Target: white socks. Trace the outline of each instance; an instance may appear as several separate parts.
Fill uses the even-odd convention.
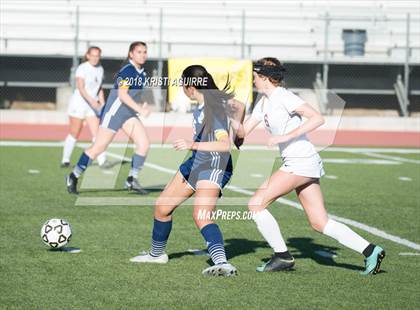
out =
[[[254,220],[256,223],[259,231],[272,248],[273,248],[274,252],[283,252],[287,251],[287,247],[281,234],[279,226],[275,219],[267,209],[262,211],[255,214]]]
[[[324,234],[336,240],[341,244],[357,252],[362,254],[365,249],[369,246],[369,242],[356,233],[347,226],[331,219],[329,219],[323,231]],[[255,214],[254,220],[256,223],[259,231],[275,252],[284,252],[288,250],[280,231],[278,223],[268,210],[264,210]]]
[[[64,142],[63,155],[62,159],[62,163],[66,163],[70,162],[71,155],[77,141],[76,137],[75,139],[71,134],[68,134]]]
[[[341,244],[357,252],[361,253],[365,250],[370,243],[364,239],[344,224],[338,222],[331,219],[329,219],[322,233],[336,240]]]

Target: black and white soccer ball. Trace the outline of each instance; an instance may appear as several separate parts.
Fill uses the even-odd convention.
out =
[[[71,228],[69,223],[62,219],[50,219],[42,225],[41,234],[41,238],[43,242],[47,245],[52,248],[61,248],[69,243],[72,236]]]

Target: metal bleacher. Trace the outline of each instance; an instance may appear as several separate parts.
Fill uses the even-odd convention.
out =
[[[418,1],[343,0],[339,1],[252,1],[242,0],[190,1],[146,1],[50,0],[1,0],[0,5],[0,47],[2,56],[70,57],[74,59],[81,56],[89,45],[99,45],[103,50],[103,58],[120,59],[125,56],[128,42],[142,40],[148,43],[150,58],[160,61],[172,57],[230,57],[256,59],[269,55],[275,56],[287,63],[320,65],[324,67],[319,72],[321,76],[313,77],[315,88],[331,88],[328,77],[328,66],[344,64],[355,64],[403,66],[403,70],[397,70],[403,78],[394,77],[396,87],[363,89],[359,87],[335,87],[336,91],[344,93],[395,94],[400,93],[399,99],[402,115],[408,105],[408,95],[420,95],[419,86],[408,88],[408,70],[420,63],[420,5]],[[368,38],[364,56],[352,57],[343,54],[342,29],[366,29]],[[7,81],[11,83],[31,83],[31,81]],[[42,85],[41,81],[32,81],[34,85]],[[298,84],[296,88],[306,88]],[[410,20],[407,24],[408,13]]]
[[[285,61],[324,61],[325,14],[328,12],[330,20],[328,57],[337,61],[393,62],[404,62],[406,41],[406,13],[412,13],[411,52],[410,62],[420,62],[420,56],[419,29],[419,5],[417,1],[226,1],[124,1],[124,6],[118,1],[85,1],[81,0],[57,1],[36,0],[32,1],[1,0],[1,42],[2,53],[8,54],[53,55],[73,55],[75,37],[79,40],[79,55],[83,53],[88,44],[97,44],[103,46],[105,57],[120,57],[125,52],[126,44],[136,38],[140,38],[150,44],[152,57],[206,56],[245,57],[254,59],[273,53]],[[343,46],[340,32],[344,28],[359,28],[368,29],[368,39],[365,56],[361,59],[353,59],[343,56]],[[160,38],[162,42],[161,53],[159,56]]]

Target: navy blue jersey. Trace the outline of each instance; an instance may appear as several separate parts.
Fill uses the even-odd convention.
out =
[[[107,109],[109,110],[110,106],[120,101],[118,98],[118,89],[123,88],[128,89],[128,93],[135,101],[139,103],[141,98],[142,90],[144,87],[145,80],[146,78],[146,74],[143,68],[139,69],[134,66],[131,62],[130,62],[123,66],[120,70],[117,75],[115,80],[113,89],[111,90],[106,103],[106,108],[103,110]]]
[[[213,118],[213,131],[206,133],[203,126],[204,120],[204,104],[197,106],[193,113],[193,138],[194,142],[208,142],[217,141],[220,136],[228,135],[229,129],[228,119],[226,115]],[[229,152],[219,152],[197,151],[196,150],[192,152],[192,158],[194,159],[194,163],[193,167],[197,167],[204,164],[206,167],[227,170],[230,165],[231,160]]]

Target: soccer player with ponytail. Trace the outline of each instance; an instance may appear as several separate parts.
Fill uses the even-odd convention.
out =
[[[216,276],[231,276],[236,275],[236,268],[227,262],[222,234],[217,224],[213,222],[210,215],[215,209],[216,203],[223,188],[232,176],[232,160],[230,152],[230,140],[227,110],[233,95],[226,90],[230,87],[228,82],[223,90],[219,90],[212,77],[203,66],[197,65],[188,66],[183,72],[182,79],[187,82],[183,87],[183,91],[189,98],[199,103],[193,114],[193,142],[182,139],[174,141],[175,150],[191,150],[193,155],[181,164],[178,171],[156,201],[155,206],[151,248],[149,252],[132,258],[131,262],[142,263],[168,263],[168,257],[165,252],[168,239],[172,228],[174,210],[191,196],[195,194],[193,218],[206,243],[209,254],[214,265],[203,270],[203,275]]]
[[[385,257],[385,252],[381,247],[370,243],[344,224],[330,218],[325,208],[320,183],[320,179],[324,173],[322,160],[312,144],[305,135],[324,124],[323,116],[300,98],[284,87],[284,68],[277,58],[263,58],[254,65],[254,83],[257,89],[263,96],[257,103],[251,115],[243,125],[233,119],[231,125],[237,132],[238,138],[243,138],[251,132],[261,121],[268,132],[272,135],[268,142],[269,147],[278,144],[283,162],[282,167],[271,175],[258,189],[250,200],[248,206],[249,210],[255,213],[254,219],[259,231],[275,252],[268,262],[257,268],[257,271],[264,272],[287,270],[293,267],[295,262],[288,250],[277,222],[267,208],[273,201],[294,190],[305,212],[309,222],[313,229],[336,240],[343,245],[365,256],[365,269],[362,274],[376,274],[380,269],[381,260]],[[303,122],[302,117],[308,119]]]

